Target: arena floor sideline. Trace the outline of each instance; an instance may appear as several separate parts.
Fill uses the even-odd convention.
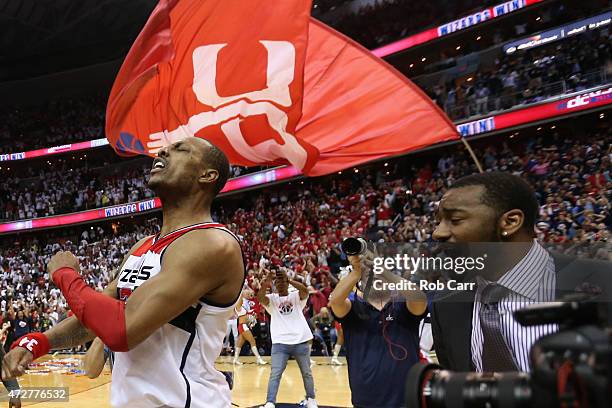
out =
[[[24,387],[65,387],[69,387],[69,402],[23,402],[23,406],[33,406],[37,408],[55,408],[110,407],[109,399],[111,375],[107,367],[99,378],[91,380],[85,377],[79,369],[80,355],[58,355],[41,359],[19,382]],[[234,388],[232,392],[233,404],[239,408],[257,407],[265,402],[270,365],[260,366],[256,365],[253,357],[241,357],[242,366],[233,366],[230,362],[230,357],[220,357],[217,363],[217,369],[234,372]],[[324,357],[312,357],[318,363],[312,367],[319,407],[350,407],[350,395],[346,365],[342,366],[333,366],[329,364],[329,359]],[[277,401],[279,408],[297,407],[297,403],[304,398],[304,390],[301,376],[295,361],[290,361],[283,375]],[[269,363],[270,357],[264,357]]]

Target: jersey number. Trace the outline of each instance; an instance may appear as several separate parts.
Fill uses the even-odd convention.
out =
[[[153,269],[153,266],[143,266],[140,270],[134,269],[125,269],[123,273],[125,274],[120,278],[120,282],[128,283],[132,283],[132,284],[136,283],[136,280],[147,280],[151,274],[148,270]]]

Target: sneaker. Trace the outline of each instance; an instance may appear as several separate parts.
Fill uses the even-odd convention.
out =
[[[331,364],[334,365],[344,365],[344,363],[337,358],[339,357],[333,357],[331,360]]]
[[[260,365],[264,365],[269,364],[266,361],[261,358],[257,359],[257,364]]]
[[[306,408],[318,408],[318,405],[315,399],[311,398],[308,398],[306,402]]]
[[[237,358],[234,358],[232,362],[232,364],[237,365],[243,365],[242,361],[241,363]]]
[[[271,402],[266,402],[266,404],[259,407],[260,408],[275,408],[275,404]]]

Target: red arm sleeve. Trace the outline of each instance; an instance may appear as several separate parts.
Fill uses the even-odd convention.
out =
[[[52,278],[66,299],[71,309],[82,324],[94,332],[112,351],[128,351],[125,315],[125,303],[121,301],[97,292],[86,284],[82,277],[72,268],[64,267],[53,273]]]

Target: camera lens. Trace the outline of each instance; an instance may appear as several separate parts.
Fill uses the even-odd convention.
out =
[[[342,245],[341,243],[341,248],[345,254],[350,255],[357,255],[361,254],[366,251],[367,245],[366,241],[362,238],[355,238],[351,237],[343,240]]]
[[[493,408],[530,407],[532,400],[532,392],[529,382],[529,376],[524,373],[458,373],[442,370],[438,366],[433,364],[428,365],[418,364],[409,371],[406,390],[406,405],[412,407],[428,408],[457,407],[474,407]]]

